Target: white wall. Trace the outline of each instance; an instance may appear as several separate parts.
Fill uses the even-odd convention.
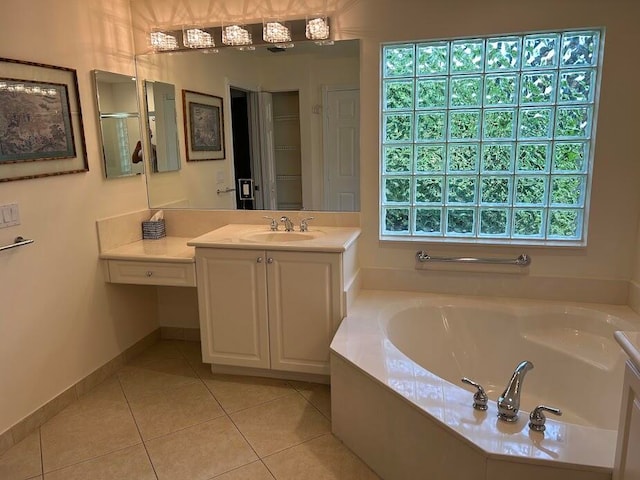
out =
[[[635,141],[638,129],[637,114],[640,109],[640,91],[636,86],[640,73],[640,66],[630,53],[635,47],[640,2],[632,0],[616,0],[605,2],[598,0],[539,0],[535,2],[452,0],[346,0],[299,2],[246,0],[242,2],[222,1],[215,12],[209,12],[207,0],[190,0],[190,9],[171,9],[171,0],[131,0],[137,51],[146,51],[145,35],[151,26],[162,27],[198,23],[213,24],[226,20],[259,21],[261,17],[286,13],[291,18],[301,18],[310,10],[327,8],[338,38],[361,38],[361,196],[363,235],[361,239],[361,263],[365,268],[365,285],[397,285],[420,289],[450,290],[459,293],[493,293],[499,295],[519,295],[555,298],[583,298],[593,301],[625,302],[636,250],[637,223],[640,210],[640,163]],[[414,270],[414,253],[426,243],[379,243],[378,238],[379,107],[379,85],[380,43],[385,42],[591,27],[606,27],[606,44],[602,79],[589,228],[589,245],[585,248],[526,248],[534,261],[527,276],[487,274],[476,276],[450,272],[418,273]],[[438,255],[518,255],[522,247],[462,246],[430,244],[430,253]]]
[[[99,147],[92,68],[133,75],[134,71],[132,38],[128,0],[69,0],[52,2],[48,0],[3,0],[0,18],[0,57],[64,66],[77,69],[90,172],[5,183],[0,183],[0,204],[18,201],[22,225],[0,230],[0,245],[8,244],[18,235],[35,239],[34,244],[0,253],[0,433],[4,431],[156,328],[155,288],[106,285],[98,261],[98,249],[95,221],[99,218],[147,208],[144,176],[138,176],[106,181],[104,177]]]

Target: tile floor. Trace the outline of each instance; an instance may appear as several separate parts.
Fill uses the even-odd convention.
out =
[[[0,456],[0,480],[25,480],[29,479],[62,480],[88,479],[97,480],[200,480],[262,480],[379,479],[370,469],[330,433],[330,389],[325,385],[250,377],[215,375],[200,360],[200,345],[194,342],[161,341],[130,362],[117,373],[43,425],[39,430]]]

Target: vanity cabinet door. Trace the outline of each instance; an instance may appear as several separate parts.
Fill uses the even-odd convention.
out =
[[[264,251],[206,248],[197,248],[196,259],[199,310],[203,359],[206,363],[263,368],[269,368],[269,342],[266,291],[266,260]]]
[[[342,319],[342,254],[336,253],[272,251],[267,251],[267,266],[271,369],[329,375],[329,346],[332,338]]]

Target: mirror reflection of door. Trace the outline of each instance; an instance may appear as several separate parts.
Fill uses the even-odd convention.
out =
[[[302,169],[299,100],[298,91],[276,92],[251,92],[231,87],[230,92],[231,102],[235,179],[252,179],[255,186],[255,201],[241,199],[236,188],[236,205],[238,209],[264,208],[286,210],[299,210],[303,208],[302,193]]]
[[[359,200],[360,196],[359,191],[359,89],[355,87],[326,87],[323,92],[324,114],[323,124],[325,177],[324,182],[324,196],[325,202],[324,209],[332,211],[356,211],[360,209]]]
[[[251,92],[233,87],[230,87],[232,131],[233,144],[234,173],[237,184],[237,179],[252,179],[259,192],[260,185],[257,181],[252,172],[252,144],[251,113],[250,98]],[[236,187],[236,207],[240,209],[253,210],[255,207],[254,200],[245,200],[240,198],[240,189]]]
[[[145,85],[145,93],[147,112],[147,122],[148,128],[146,141],[150,151],[150,155],[145,155],[152,172],[164,172],[180,170],[180,157],[178,145],[175,94],[175,87],[171,84],[146,80]]]

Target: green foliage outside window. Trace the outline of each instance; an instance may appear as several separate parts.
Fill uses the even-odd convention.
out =
[[[583,240],[593,119],[600,53],[600,31],[579,31],[468,39],[382,46],[382,75],[382,233],[467,238]]]

